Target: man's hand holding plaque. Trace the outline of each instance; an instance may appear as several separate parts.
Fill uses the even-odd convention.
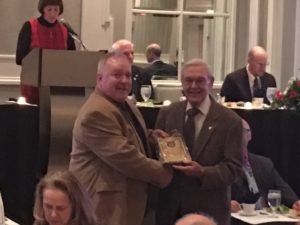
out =
[[[157,137],[158,151],[160,160],[164,163],[169,164],[176,164],[185,162],[189,162],[191,161],[191,157],[189,153],[182,137],[178,132],[176,132],[171,135],[167,137],[161,138],[162,137]]]
[[[179,164],[173,165],[173,168],[182,172],[186,175],[189,176],[197,177],[201,178],[203,176],[204,172],[204,167],[199,164],[198,162],[194,161],[190,161],[186,162],[183,162]]]

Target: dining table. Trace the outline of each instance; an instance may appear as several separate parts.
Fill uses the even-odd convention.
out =
[[[5,221],[4,225],[19,225],[19,224],[12,220],[6,217],[5,220]]]
[[[18,223],[28,225],[33,223],[33,206],[35,186],[38,181],[39,173],[37,170],[39,161],[38,158],[39,153],[38,149],[39,143],[39,135],[38,116],[39,110],[37,106],[29,105],[23,105],[12,102],[4,101],[0,103],[0,154],[0,189],[3,201],[5,215]],[[8,220],[4,224],[13,224]]]
[[[277,224],[284,225],[291,225],[296,224],[300,221],[300,217],[291,217],[288,213],[284,214],[276,214],[275,216],[271,213],[265,210],[257,210],[252,214],[244,214],[242,210],[240,211],[235,213],[231,213],[232,220],[231,225],[237,225],[254,224],[252,225],[261,224],[268,224],[273,225]]]

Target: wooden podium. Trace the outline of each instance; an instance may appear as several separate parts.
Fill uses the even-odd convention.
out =
[[[49,86],[83,87],[95,87],[97,67],[99,59],[105,54],[101,52],[59,50],[33,49],[23,60],[22,62],[21,83],[38,87]]]
[[[16,220],[22,224],[32,224],[32,209],[35,186],[39,179],[47,173],[50,144],[51,111],[50,94],[50,86],[71,87],[82,87],[91,89],[95,86],[96,80],[96,75],[99,59],[105,54],[102,52],[76,51],[62,50],[33,49],[22,61],[21,83],[24,84],[39,87],[40,100],[37,109],[34,120],[36,121],[36,147],[25,148],[27,146],[17,147],[21,149],[8,149],[6,150],[14,152],[26,151],[26,159],[28,163],[34,163],[30,166],[35,168],[35,171],[32,170],[30,176],[22,171],[22,168],[16,165],[18,176],[16,176],[15,184],[20,187],[18,190],[24,193],[24,197],[18,200],[24,207],[17,208],[18,202],[14,202],[15,205],[8,206],[8,209],[12,211]],[[19,177],[27,177],[27,182],[35,185],[29,185],[23,184],[22,180],[17,180]],[[11,192],[5,197],[9,199],[11,195],[18,195]],[[25,216],[25,211],[28,212]],[[26,164],[24,161],[22,165]]]
[[[105,54],[101,52],[77,51],[63,50],[34,49],[22,60],[21,84],[31,85],[39,88],[39,155],[38,178],[47,173],[49,150],[50,143],[51,115],[50,90],[50,86],[71,87],[83,87],[87,89],[91,89],[95,86],[98,63],[100,59]]]

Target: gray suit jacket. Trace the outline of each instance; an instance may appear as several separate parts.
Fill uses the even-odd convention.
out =
[[[121,112],[117,105],[105,97],[100,92],[94,91],[80,110],[74,125],[73,134],[73,141],[70,165],[70,169],[85,186],[96,206],[96,214],[99,220],[99,224],[112,225],[141,225],[145,211],[147,196],[147,184],[150,183],[160,187],[166,186],[171,181],[171,176],[170,171],[166,170],[160,162],[146,157],[143,143],[135,128],[131,124],[130,120]],[[130,108],[140,124],[145,135],[147,138],[145,124],[141,115],[135,106],[128,102]]]
[[[249,153],[249,161],[259,190],[261,195],[267,204],[267,198],[268,190],[273,189],[278,189],[281,191],[282,199],[282,203],[289,207],[292,207],[293,203],[298,200],[298,197],[285,181],[283,180],[276,170],[271,160],[265,157]],[[244,174],[236,180],[232,186],[232,199],[237,201],[241,203],[244,202],[245,198],[250,194],[246,177],[245,178]]]
[[[241,153],[242,125],[240,117],[234,112],[220,105],[211,98],[211,106],[202,128],[194,146],[193,152],[197,152],[192,160],[196,161],[206,169],[203,178],[197,178],[186,176],[178,172],[174,174],[174,178],[168,187],[160,191],[159,202],[157,213],[157,221],[156,225],[168,225],[173,223],[179,212],[181,215],[189,213],[201,211],[211,215],[222,225],[229,224],[230,216],[230,203],[231,197],[230,192],[231,184],[241,172],[242,157]],[[156,127],[169,132],[175,129],[182,133],[185,120],[186,101],[174,103],[169,106],[161,109],[158,116]]]

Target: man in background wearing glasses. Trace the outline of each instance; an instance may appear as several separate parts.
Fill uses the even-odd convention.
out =
[[[296,213],[300,213],[300,200],[291,188],[283,179],[276,170],[272,161],[268,158],[248,152],[247,146],[252,137],[250,127],[248,123],[243,119],[243,145],[242,149],[243,157],[243,172],[242,176],[238,177],[235,181],[232,186],[231,207],[231,212],[237,212],[241,210],[240,203],[256,203],[256,208],[261,209],[267,206],[267,197],[269,189],[275,189],[280,190],[281,194],[282,203],[290,208],[292,208],[298,212]]]

